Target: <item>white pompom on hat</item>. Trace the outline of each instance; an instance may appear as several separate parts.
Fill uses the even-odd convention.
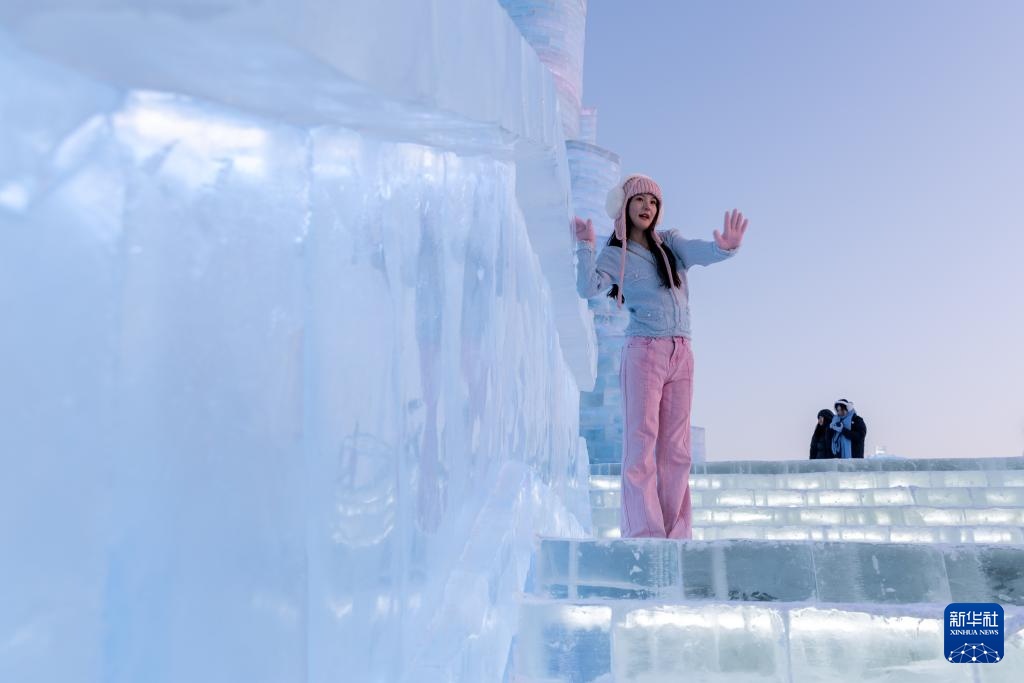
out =
[[[608,193],[606,199],[606,211],[609,217],[615,220],[620,214],[625,203],[625,188],[621,185],[615,185]]]

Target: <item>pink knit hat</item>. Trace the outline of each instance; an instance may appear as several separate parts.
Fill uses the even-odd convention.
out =
[[[620,283],[617,300],[620,308],[623,302],[622,283],[624,279],[628,238],[627,223],[628,201],[637,195],[647,193],[654,195],[658,201],[658,211],[650,230],[653,240],[663,260],[671,281],[671,270],[667,255],[662,247],[662,241],[660,235],[654,229],[661,215],[663,204],[661,189],[655,181],[646,175],[635,174],[627,177],[621,184],[614,187],[609,191],[606,201],[606,210],[608,214],[615,222],[615,235],[622,243],[622,253],[620,271]],[[675,282],[671,282],[671,286],[675,286]]]

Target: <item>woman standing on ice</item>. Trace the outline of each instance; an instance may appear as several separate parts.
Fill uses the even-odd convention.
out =
[[[609,193],[606,208],[615,222],[614,233],[595,259],[596,238],[591,220],[574,219],[577,247],[577,291],[588,299],[610,288],[620,307],[625,303],[631,315],[622,352],[620,376],[624,414],[620,534],[624,537],[690,538],[692,521],[689,476],[691,463],[690,430],[693,372],[686,270],[695,265],[707,265],[732,257],[742,242],[748,221],[736,210],[726,214],[723,233],[714,230],[714,241],[684,239],[674,230],[655,232],[662,206],[661,188],[649,176],[631,175]]]

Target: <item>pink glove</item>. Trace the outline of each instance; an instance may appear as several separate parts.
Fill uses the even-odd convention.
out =
[[[730,213],[726,211],[723,232],[721,234],[717,229],[713,233],[714,239],[719,248],[729,251],[733,250],[739,247],[741,243],[748,224],[748,220],[744,218],[742,213],[735,209]]]
[[[578,217],[574,217],[573,221],[576,240],[588,242],[593,246],[596,242],[596,236],[591,219],[584,221]]]

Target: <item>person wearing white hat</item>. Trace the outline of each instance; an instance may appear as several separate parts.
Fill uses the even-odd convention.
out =
[[[847,459],[864,457],[864,446],[867,432],[866,423],[861,416],[857,414],[852,401],[845,399],[838,399],[834,405],[836,413],[831,422],[830,428],[833,432],[832,441],[832,451],[835,457]]]

